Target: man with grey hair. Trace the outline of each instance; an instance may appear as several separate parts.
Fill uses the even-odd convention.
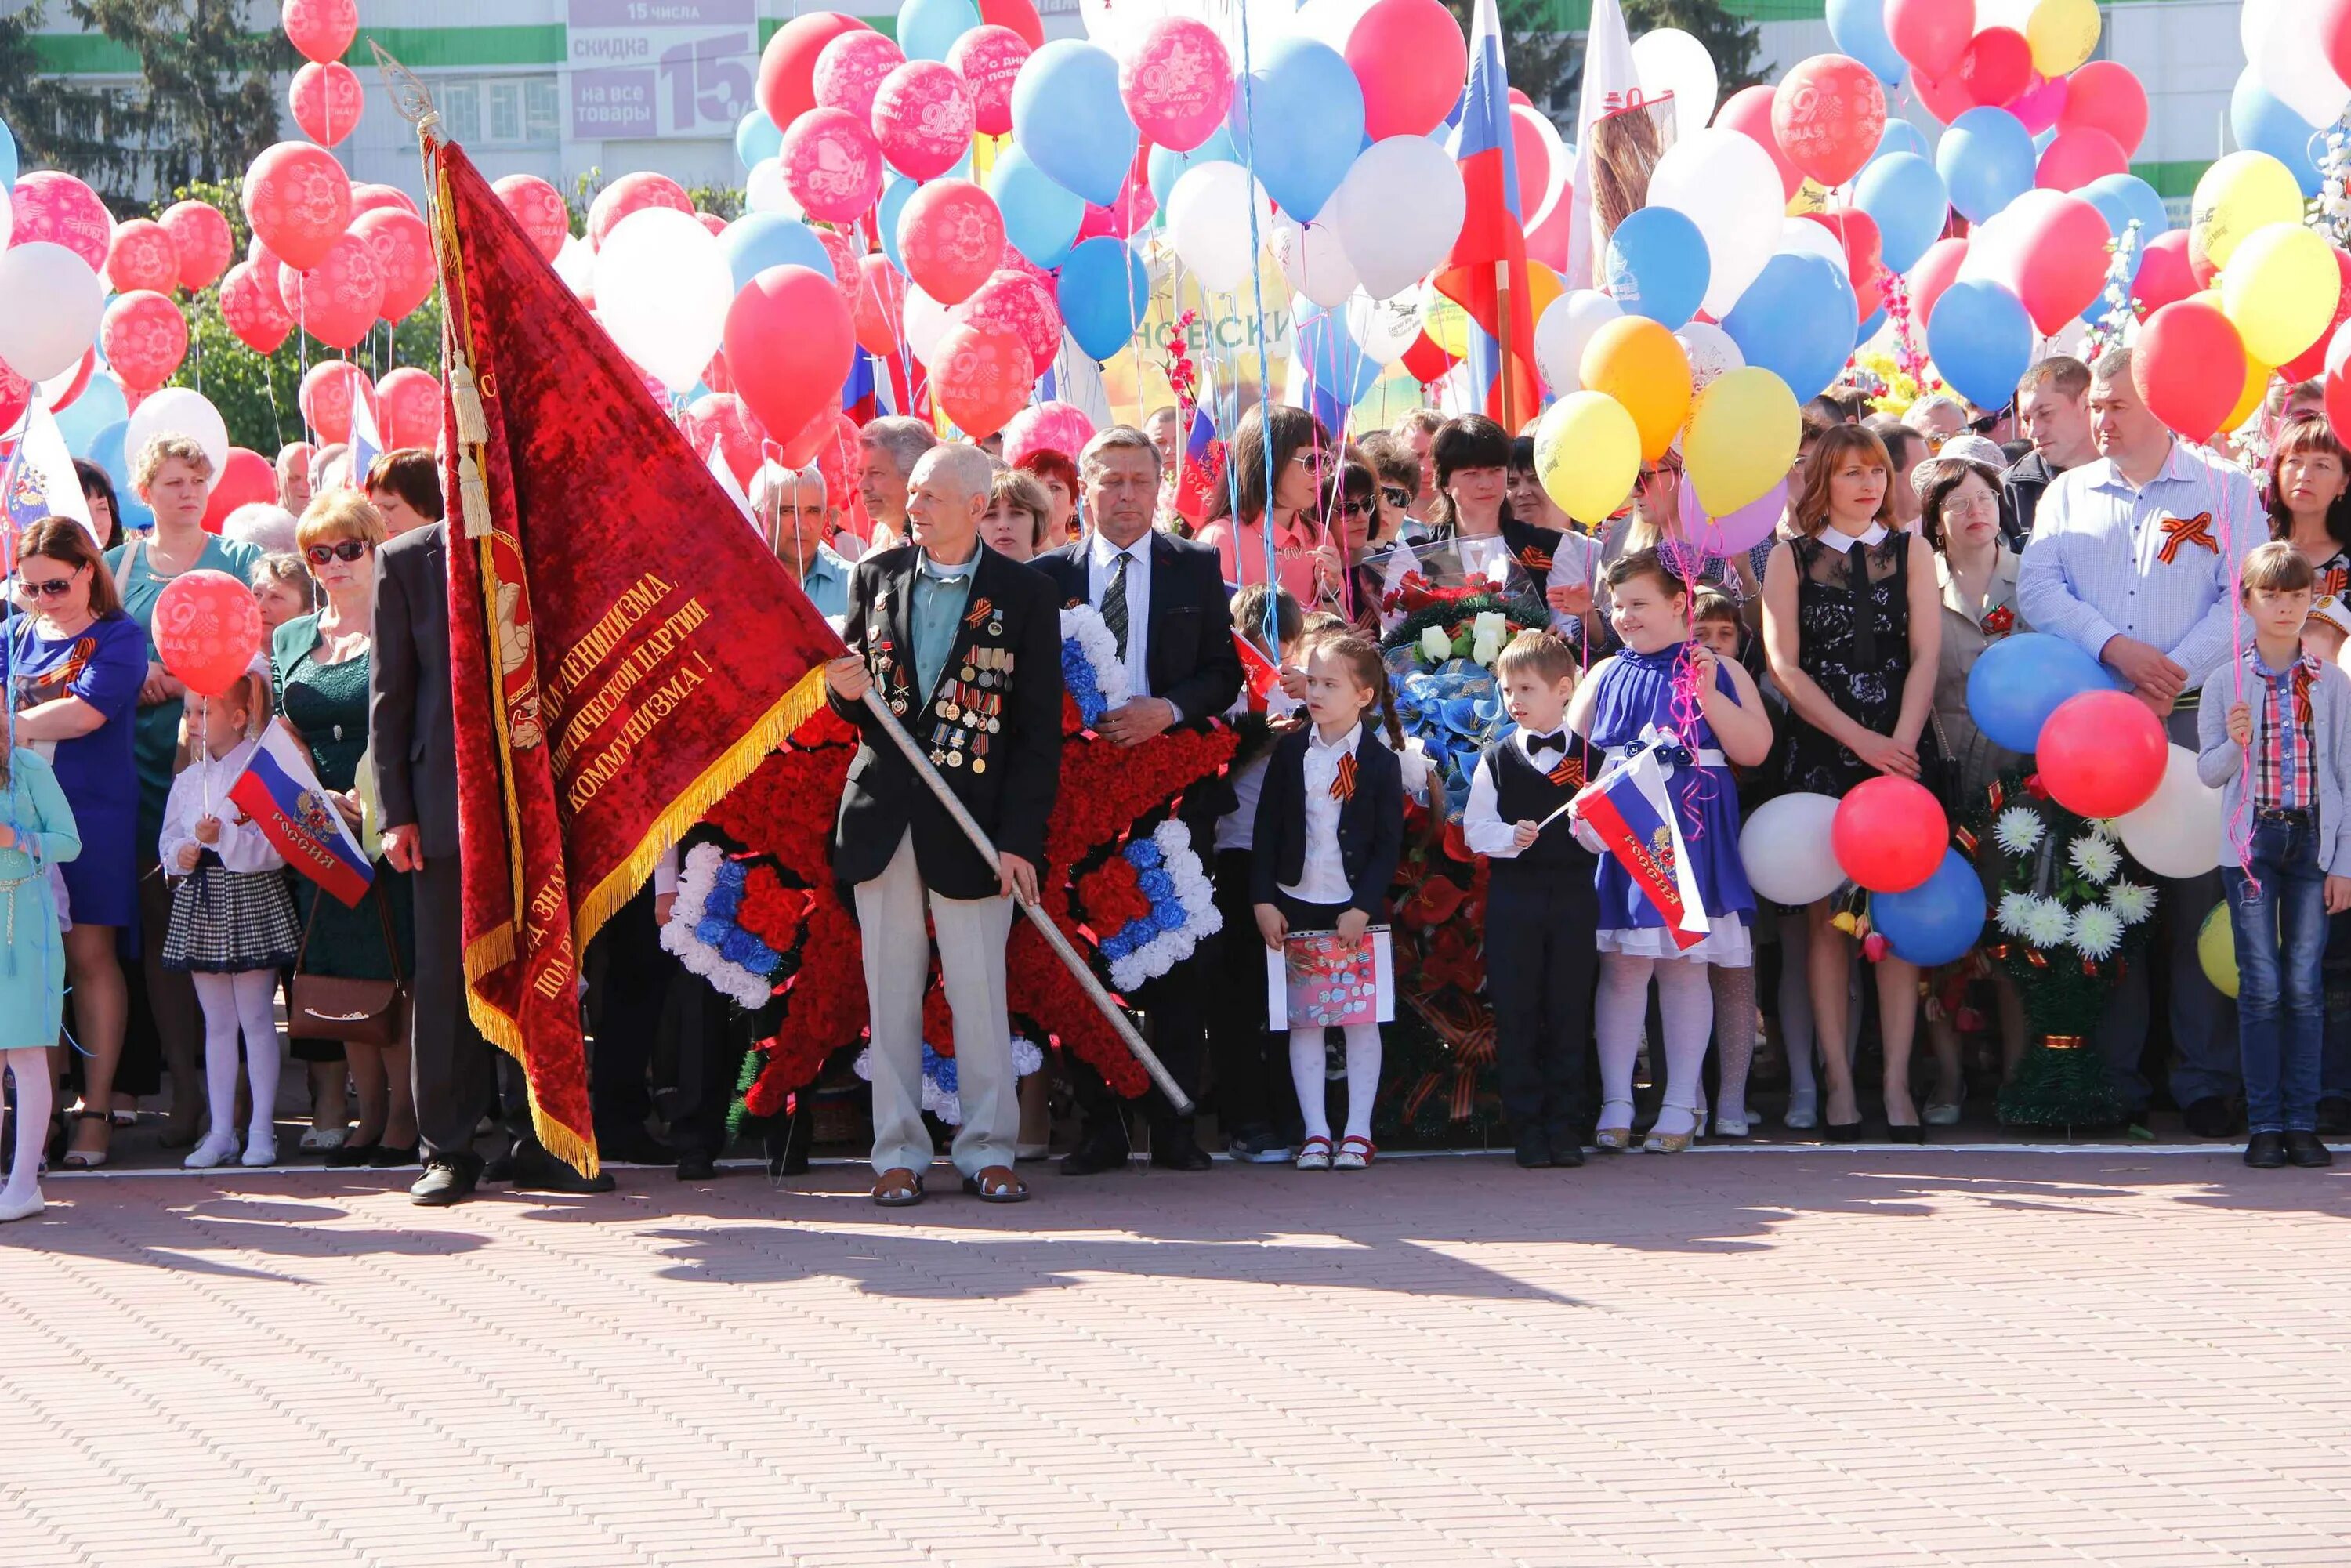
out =
[[[1007,1016],[1005,954],[1016,896],[1032,903],[1059,777],[1063,694],[1058,598],[1038,572],[985,548],[978,531],[991,492],[991,463],[975,445],[938,444],[914,465],[905,511],[913,542],[863,556],[851,570],[844,639],[851,652],[825,667],[833,708],[861,730],[861,747],[848,774],[834,833],[833,874],[853,885],[871,1017],[874,1202],[887,1207],[920,1203],[934,1148],[922,1114],[922,1007],[926,980],[925,915],[927,905],[953,1019],[961,1119],[951,1153],[967,1192],[987,1202],[1019,1202],[1029,1195],[1013,1169],[1019,1118]],[[875,691],[998,851],[1002,869],[993,873],[864,702]]]
[[[759,526],[776,557],[792,572],[819,612],[836,621],[846,612],[850,563],[826,543],[836,528],[838,511],[829,504],[827,486],[820,468],[813,464],[796,471],[768,461],[754,475],[748,498]]]
[[[298,441],[282,445],[274,464],[277,505],[298,518],[306,508],[312,495],[311,466],[318,450],[311,443]]]
[[[859,486],[872,528],[871,545],[875,550],[892,548],[905,543],[908,486],[917,461],[939,443],[931,426],[918,418],[893,415],[873,419],[860,431]]]
[[[1937,393],[1916,400],[1903,414],[1902,423],[1925,438],[1930,449],[1928,456],[1936,454],[1943,444],[1967,428],[1969,417],[1966,406],[1954,397]]]

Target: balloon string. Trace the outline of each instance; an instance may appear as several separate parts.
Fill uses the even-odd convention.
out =
[[[1249,216],[1249,280],[1255,314],[1254,334],[1258,371],[1262,455],[1265,469],[1265,488],[1260,527],[1269,591],[1279,588],[1277,546],[1272,528],[1276,483],[1262,270],[1259,261],[1263,243],[1259,216],[1259,185],[1255,164],[1256,129],[1253,101],[1252,30],[1246,5],[1238,13],[1242,50],[1241,96],[1248,131],[1242,143],[1243,165],[1251,185],[1244,194]],[[1233,521],[1238,566],[1240,518],[1236,515]]]
[[[2241,769],[2244,783],[2228,826],[2228,839],[2245,879],[2247,897],[2259,898],[2262,887],[2252,868],[2252,823],[2249,805],[2254,789],[2255,768],[2250,737],[2241,745]],[[2245,684],[2244,665],[2241,559],[2234,549],[2231,522],[2225,517],[2220,517],[2222,547],[2228,553],[2231,656],[2231,706],[2243,701]]]

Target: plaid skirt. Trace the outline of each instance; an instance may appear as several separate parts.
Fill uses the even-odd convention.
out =
[[[230,873],[216,863],[205,863],[176,883],[162,960],[165,968],[188,972],[231,973],[285,967],[294,961],[301,938],[285,872]]]

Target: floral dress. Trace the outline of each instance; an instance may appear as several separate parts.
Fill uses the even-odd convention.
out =
[[[1798,577],[1799,665],[1838,709],[1865,729],[1890,736],[1897,726],[1910,660],[1907,570],[1911,536],[1876,525],[1855,539],[1825,528],[1816,536],[1788,540]],[[1842,742],[1792,716],[1782,766],[1783,789],[1839,797],[1878,773]]]

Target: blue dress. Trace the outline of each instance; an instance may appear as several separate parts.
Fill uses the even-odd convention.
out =
[[[15,844],[0,850],[0,1051],[47,1048],[57,1042],[66,980],[64,951],[48,869],[61,862],[68,872],[83,848],[72,810],[47,761],[28,747],[18,747],[11,757],[6,785],[0,787],[0,821],[13,829]]]
[[[1662,958],[1685,958],[1740,967],[1751,962],[1750,925],[1756,904],[1740,854],[1740,817],[1735,777],[1726,765],[1700,768],[1695,789],[1687,770],[1677,768],[1665,786],[1674,804],[1689,863],[1714,930],[1705,941],[1687,949],[1676,949],[1656,906],[1636,892],[1631,877],[1612,855],[1600,856],[1596,884],[1601,910],[1600,949]],[[1646,726],[1674,730],[1672,684],[1686,645],[1680,643],[1655,654],[1621,649],[1597,672],[1590,741],[1612,750],[1635,744]],[[1700,750],[1719,750],[1719,742],[1701,714],[1690,742]],[[1736,698],[1736,688],[1727,669],[1717,667],[1717,690]]]
[[[119,615],[100,619],[68,639],[42,638],[35,617],[17,617],[11,627],[10,650],[14,706],[20,710],[64,697],[77,697],[103,714],[106,723],[86,736],[57,742],[49,768],[78,821],[85,852],[63,867],[71,918],[79,925],[137,927],[136,852],[140,787],[133,758],[137,702],[148,668],[146,632],[133,618]]]

